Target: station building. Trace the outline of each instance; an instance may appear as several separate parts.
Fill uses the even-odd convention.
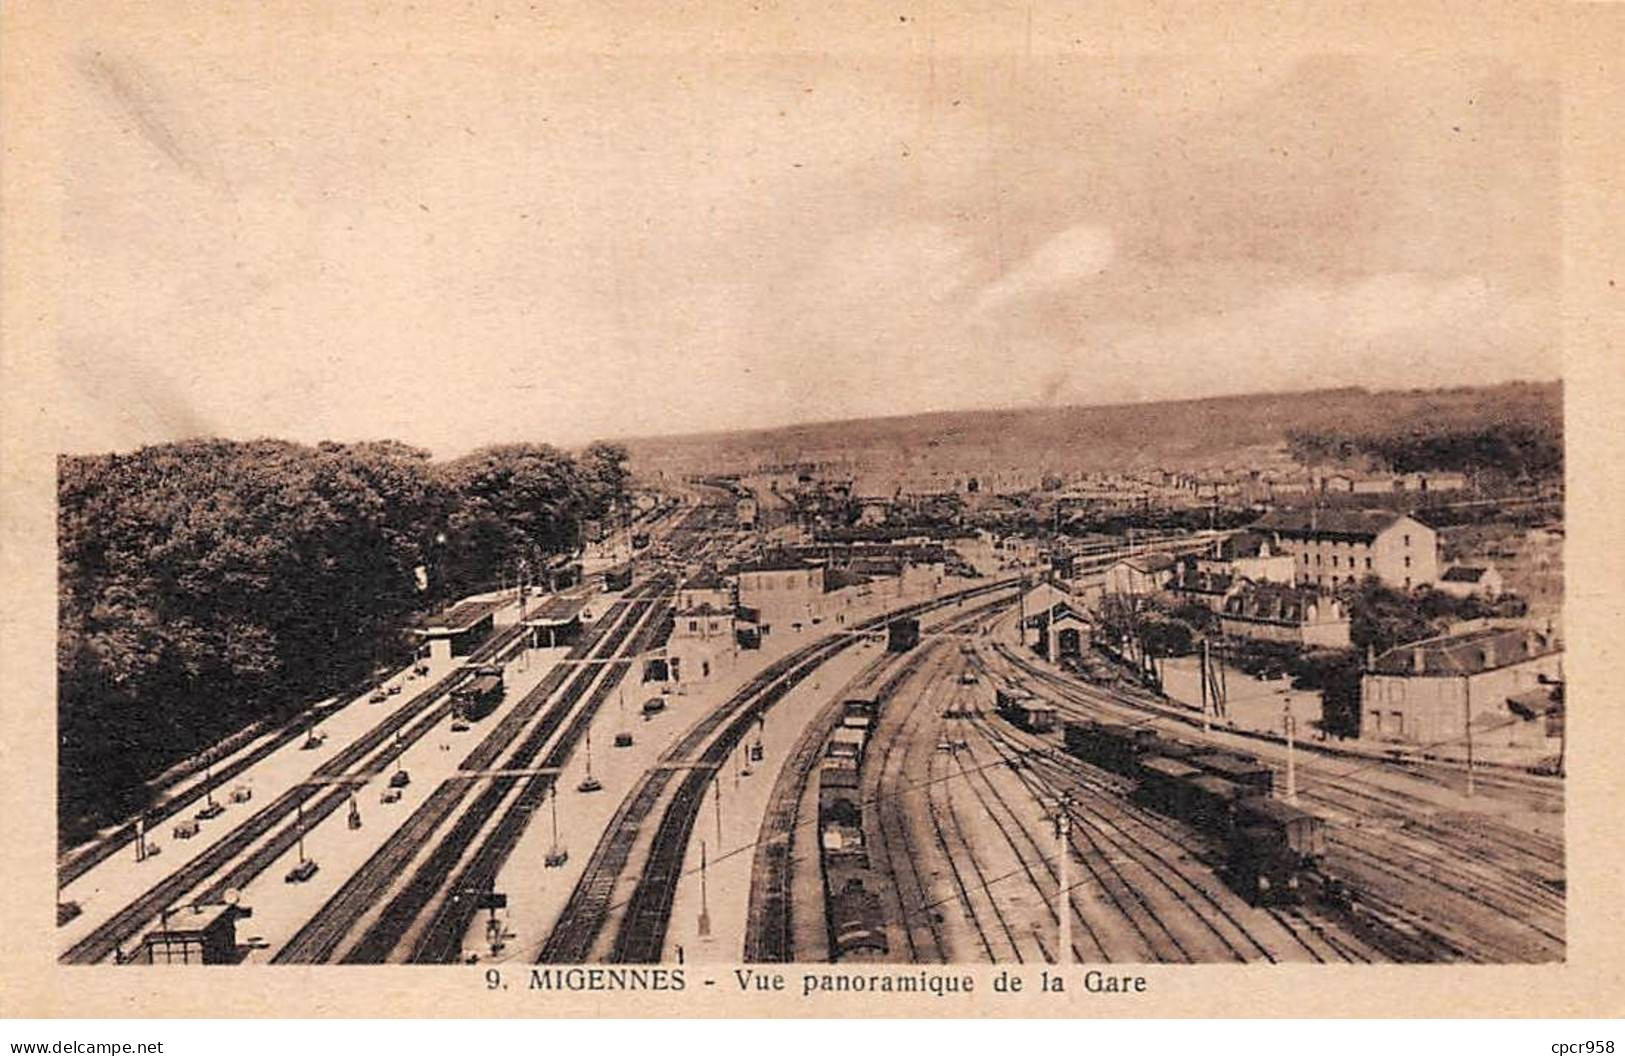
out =
[[[439,661],[471,654],[490,636],[494,628],[494,614],[500,603],[492,601],[464,601],[446,611],[426,617],[413,633],[428,647],[430,659]]]

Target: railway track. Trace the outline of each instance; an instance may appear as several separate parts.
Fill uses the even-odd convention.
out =
[[[465,805],[468,795],[474,796],[430,854],[412,873],[353,947],[342,957],[343,963],[381,963],[394,952],[428,905],[448,887],[449,878],[489,820],[521,780],[515,776],[496,776],[483,786],[454,777],[447,781],[463,789],[447,813]],[[463,769],[488,768],[505,748],[511,749],[502,768],[512,770],[532,768],[543,747],[594,681],[602,677],[609,667],[584,665],[573,669],[560,667],[520,704],[524,715],[505,729],[501,724],[476,746],[462,764]],[[400,875],[362,867],[370,882],[356,890],[338,892],[307,927],[315,927],[317,935],[332,928],[347,934]],[[637,623],[645,621],[656,603],[641,596],[627,601],[618,619],[581,643],[580,653],[602,660],[621,648]],[[416,850],[445,818],[432,825],[430,813],[439,813],[440,802],[430,800],[392,838]],[[330,958],[334,949],[325,937],[309,947],[298,936],[274,960],[293,963],[314,952]],[[374,855],[396,857],[406,852],[387,844]],[[560,684],[564,687],[553,707],[542,710]],[[653,593],[664,585],[651,579],[642,593]],[[456,888],[447,896],[461,901],[462,889]],[[516,746],[512,742],[529,724],[529,730]]]
[[[871,685],[895,658],[884,655],[872,661],[804,727],[776,779],[755,845],[743,957],[747,963],[790,962],[798,958],[793,942],[794,902],[791,890],[797,859],[794,848],[801,835],[800,805],[831,733],[841,720],[844,701],[852,686]],[[988,613],[1010,604],[999,599],[954,616],[932,634],[952,633],[984,620]],[[817,856],[816,837],[812,854]]]
[[[320,785],[305,783],[292,788],[258,811],[197,857],[163,879],[66,950],[58,959],[65,964],[97,963],[110,955],[147,923],[216,874],[320,791]],[[376,775],[408,745],[416,740],[449,712],[448,694],[471,675],[466,667],[450,673],[414,697],[335,756],[314,769],[312,777],[318,781],[346,776],[362,779]],[[307,830],[349,798],[347,791],[332,791],[318,799],[302,825],[297,821],[273,837],[273,842],[291,846],[300,833]],[[494,655],[518,637],[520,627],[505,630],[484,644],[472,657],[475,662]],[[275,859],[257,853],[230,875],[238,887]],[[349,771],[371,755],[366,765],[354,774]],[[211,890],[225,890],[218,883]]]
[[[1558,960],[1564,948],[1561,843],[1484,816],[1440,811],[1437,801],[1392,785],[1404,781],[1432,785],[1414,766],[1392,767],[1384,761],[1357,763],[1305,753],[1299,765],[1299,795],[1339,824],[1331,828],[1328,867],[1333,874],[1356,884],[1368,920],[1360,922],[1373,955],[1403,960],[1482,960],[1498,963]],[[1046,694],[1062,708],[1087,717],[1145,721],[1144,711],[1043,671],[1042,681],[1060,692]],[[1513,793],[1549,804],[1552,796],[1539,779],[1497,774]],[[1003,647],[999,651],[1022,671],[1032,670]],[[1471,818],[1474,836],[1463,833],[1463,818]],[[1364,951],[1350,944],[1354,959],[1366,959]]]
[[[713,769],[727,757],[757,718],[830,657],[858,642],[863,633],[877,631],[899,616],[917,614],[1011,586],[1001,581],[860,622],[844,634],[828,636],[796,650],[759,673],[723,704],[698,721],[662,759],[662,764],[644,774],[600,841],[538,958],[540,963],[583,963],[589,956],[612,910],[613,896],[637,838],[675,775],[673,765],[687,767],[656,829],[645,863],[616,933],[609,959],[624,963],[652,963],[659,960],[687,844]]]

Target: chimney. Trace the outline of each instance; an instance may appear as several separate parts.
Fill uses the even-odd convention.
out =
[[[1423,674],[1425,665],[1425,650],[1419,646],[1413,649],[1413,672],[1418,675]]]
[[[1374,670],[1376,657],[1374,645],[1368,644],[1366,652],[1366,660],[1365,667],[1367,671]]]

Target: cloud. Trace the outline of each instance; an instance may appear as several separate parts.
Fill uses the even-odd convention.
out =
[[[1341,284],[1279,284],[1228,310],[1199,313],[1164,328],[1127,325],[1096,333],[1088,344],[1099,351],[1073,362],[1068,385],[1074,398],[1137,399],[1202,396],[1246,391],[1350,385],[1426,387],[1467,383],[1484,384],[1525,377],[1556,377],[1559,373],[1556,303],[1547,295],[1516,295],[1478,275],[1432,276],[1410,273],[1381,273]]]
[[[1116,254],[1116,244],[1110,231],[1096,225],[1084,223],[1069,228],[1050,238],[1028,257],[982,290],[974,304],[973,315],[986,316],[1024,299],[1096,277],[1110,265]]]

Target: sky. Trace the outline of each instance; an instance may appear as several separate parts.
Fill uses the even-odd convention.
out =
[[[55,372],[76,413],[60,422],[60,449],[93,452],[197,435],[353,440],[393,436],[446,456],[509,439],[558,443],[954,409],[1121,402],[1348,385],[1406,388],[1559,376],[1559,94],[1551,81],[1505,60],[1348,54],[1152,56],[1027,47],[986,55],[939,45],[942,33],[900,17],[892,49],[539,50],[294,40],[281,47],[229,34],[89,34],[62,55],[61,241]]]

